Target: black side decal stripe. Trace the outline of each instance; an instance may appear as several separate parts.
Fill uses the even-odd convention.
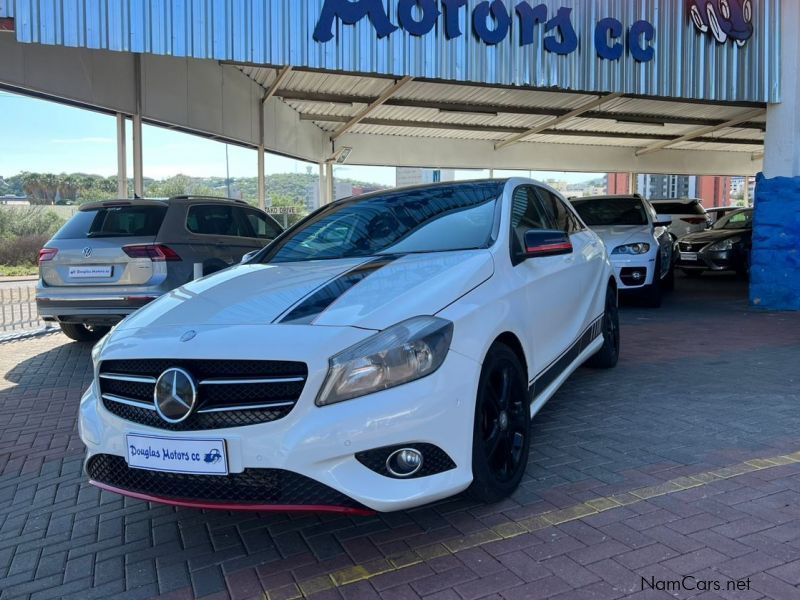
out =
[[[361,264],[331,280],[319,288],[297,304],[282,318],[277,322],[287,324],[309,324],[313,321],[332,304],[354,286],[368,276],[400,257],[398,254],[391,256],[382,256]]]
[[[531,395],[535,398],[551,385],[578,357],[602,332],[602,316],[594,321],[575,343],[548,367],[543,370],[535,379],[530,388]]]

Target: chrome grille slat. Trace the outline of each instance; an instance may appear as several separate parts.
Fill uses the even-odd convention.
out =
[[[99,378],[108,379],[138,383],[149,383],[156,384],[157,378],[149,376],[143,376],[115,373],[100,373]]]
[[[295,401],[286,401],[284,402],[266,403],[262,404],[252,405],[228,406],[206,408],[202,408],[197,410],[198,413],[210,413],[236,411],[270,409],[290,406],[294,406]]]
[[[208,379],[200,381],[198,385],[243,385],[258,384],[281,383],[297,383],[304,382],[306,378],[300,377],[276,377],[274,378],[261,378],[239,379]]]
[[[138,408],[154,411],[156,410],[154,404],[149,404],[133,399],[123,397],[112,394],[104,393],[101,397],[105,400]]]

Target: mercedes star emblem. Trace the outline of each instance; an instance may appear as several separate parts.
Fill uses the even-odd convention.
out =
[[[154,401],[156,410],[162,419],[170,423],[180,423],[189,417],[195,407],[197,396],[197,389],[194,380],[190,374],[181,368],[174,367],[166,370],[157,379],[154,392]]]

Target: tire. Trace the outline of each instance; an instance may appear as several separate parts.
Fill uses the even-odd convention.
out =
[[[674,265],[672,265],[664,279],[662,281],[662,289],[666,291],[670,291],[674,290],[675,284],[675,269]]]
[[[71,323],[60,323],[60,328],[65,335],[75,341],[84,342],[97,341],[108,333],[111,328],[106,326],[88,326],[79,323],[75,324]]]
[[[473,499],[486,503],[493,503],[509,496],[516,490],[524,474],[528,461],[530,442],[530,403],[525,371],[516,354],[506,345],[497,343],[490,350],[482,368],[477,393],[474,424],[472,461],[473,481],[467,492]]]
[[[606,301],[604,314],[602,331],[604,339],[604,343],[600,350],[586,361],[586,367],[608,369],[615,367],[618,362],[620,347],[620,342],[617,295],[614,289],[609,287],[606,293]]]
[[[659,276],[660,272],[660,257],[656,262],[654,272],[654,279],[651,284],[641,289],[640,296],[645,306],[652,308],[658,308],[661,306],[663,293],[662,290],[662,282]]]

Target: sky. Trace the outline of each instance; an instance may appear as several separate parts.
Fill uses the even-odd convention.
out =
[[[0,139],[0,176],[10,176],[23,171],[42,172],[79,172],[109,176],[116,174],[116,125],[114,117],[52,102],[0,91],[0,113],[3,117],[2,135]],[[144,125],[143,133],[144,177],[161,179],[178,174],[193,176],[226,176],[226,144],[154,126]],[[395,169],[391,167],[341,165],[335,167],[335,177],[348,178],[391,186],[395,185]],[[228,145],[228,162],[231,178],[256,177],[257,166],[256,151]],[[316,173],[317,165],[268,153],[266,160],[266,173],[305,173],[309,167]],[[540,179],[557,179],[575,183],[598,176],[590,173],[531,172],[531,176]],[[458,170],[455,179],[465,179],[488,176],[488,171]],[[130,128],[128,123],[128,176],[132,176]],[[495,176],[506,176],[520,172],[495,171]]]

